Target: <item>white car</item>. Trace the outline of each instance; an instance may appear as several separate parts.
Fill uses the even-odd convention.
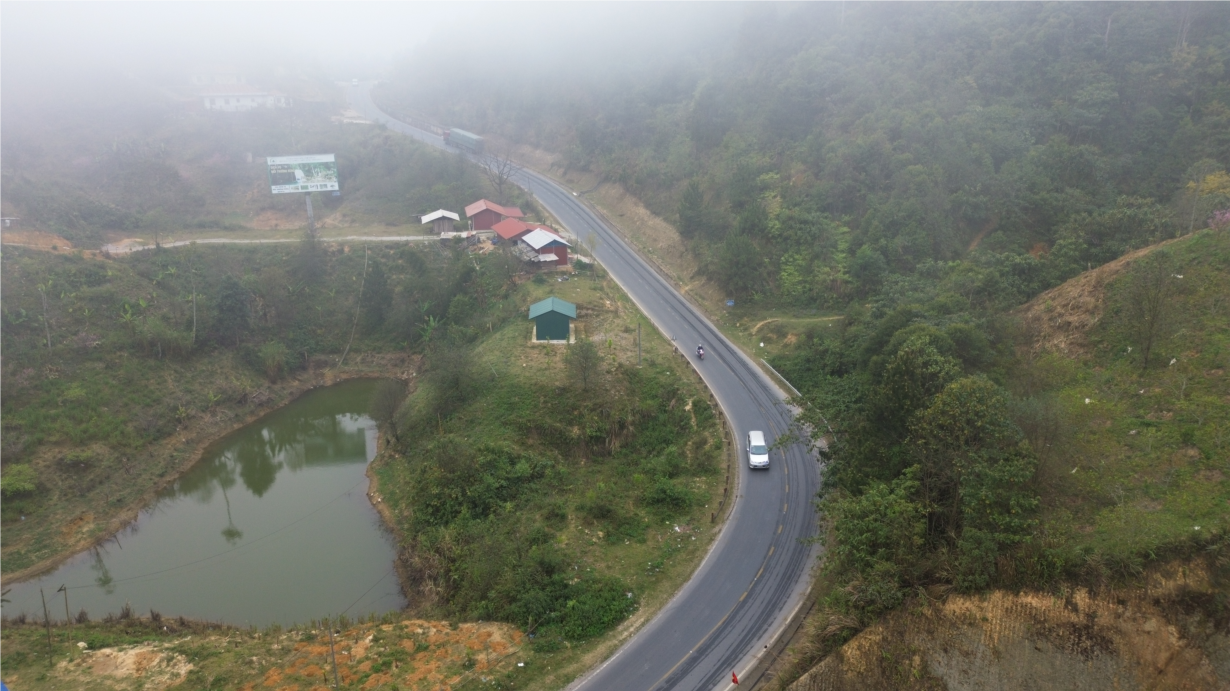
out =
[[[746,448],[748,455],[749,468],[754,469],[768,469],[770,464],[769,451],[762,431],[750,431],[747,436],[746,444]]]

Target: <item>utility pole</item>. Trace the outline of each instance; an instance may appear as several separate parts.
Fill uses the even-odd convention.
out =
[[[70,645],[70,653],[71,651],[71,644],[72,620],[69,609],[66,585],[62,584],[57,592],[63,592],[64,596],[66,616],[66,623],[68,626],[68,637],[67,641]]]
[[[334,644],[333,626],[331,621],[328,621],[330,643],[330,647],[334,677],[334,688],[339,688],[337,664],[336,663],[336,654]]]
[[[316,232],[314,222],[314,215],[310,192],[305,193],[306,206],[308,221],[308,234],[315,240]]]
[[[44,612],[45,622],[47,634],[48,652],[48,666],[52,667],[52,642],[49,615],[46,604],[44,592],[42,587],[40,587],[40,595]]]

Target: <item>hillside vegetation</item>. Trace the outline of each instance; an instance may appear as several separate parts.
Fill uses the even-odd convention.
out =
[[[1223,5],[1106,4],[829,4],[749,8],[739,28],[688,59],[642,62],[602,79],[576,75],[548,85],[507,71],[489,86],[443,97],[442,89],[457,78],[447,67],[398,75],[376,93],[382,103],[555,153],[555,164],[628,192],[674,226],[692,261],[661,257],[683,285],[707,279],[739,306],[714,316],[733,338],[769,359],[801,393],[802,422],[829,437],[821,505],[827,530],[819,621],[805,659],[815,661],[882,615],[922,596],[1005,588],[1052,590],[1130,583],[1159,560],[1225,552],[1227,506],[1227,270],[1230,193],[1226,68],[1230,14]],[[1227,602],[1215,597],[1203,605],[1218,622]]]
[[[480,335],[470,344],[441,341],[424,359],[425,375],[411,396],[384,423],[392,450],[377,463],[381,501],[404,537],[402,564],[409,577],[413,606],[466,619],[509,621],[534,635],[534,650],[549,655],[606,632],[636,610],[645,599],[656,609],[710,543],[711,513],[720,512],[714,493],[728,467],[723,436],[705,390],[676,356],[670,344],[650,329],[644,329],[643,360],[638,367],[635,326],[638,316],[632,304],[608,281],[530,281],[475,316]],[[574,345],[531,344],[527,306],[552,294],[579,305]],[[575,653],[552,664],[572,664],[574,674],[584,671]]]
[[[136,510],[158,484],[169,480],[209,441],[302,390],[337,377],[361,374],[405,377],[429,335],[419,329],[426,322],[450,329],[450,303],[456,295],[476,290],[475,261],[489,264],[491,280],[510,281],[515,265],[498,254],[476,261],[460,250],[382,246],[344,247],[305,242],[239,249],[194,246],[138,253],[113,261],[76,255],[7,248],[3,255],[3,343],[4,573],[10,574],[115,529],[110,519]],[[339,359],[349,344],[350,354],[339,370]]]
[[[332,376],[393,376],[371,403],[386,438],[375,468],[374,500],[401,540],[398,565],[414,611],[459,620],[509,622],[532,636],[530,674],[493,663],[510,679],[570,680],[619,641],[602,635],[636,615],[636,623],[657,609],[686,578],[710,544],[728,461],[722,429],[702,385],[664,339],[647,327],[638,367],[634,306],[609,280],[523,281],[513,261],[499,253],[473,254],[457,249],[376,248],[369,254],[304,245],[238,251],[194,248],[138,253],[118,262],[33,252],[6,252],[6,306],[10,313],[40,307],[42,294],[20,296],[29,271],[53,272],[67,293],[51,303],[52,350],[45,349],[43,324],[32,318],[6,329],[5,415],[4,524],[5,569],[12,573],[107,531],[107,516],[140,506],[141,496],[192,458],[182,436],[206,441],[251,413]],[[578,303],[577,342],[570,346],[529,344],[528,304],[553,294]],[[297,311],[287,313],[283,267],[303,267],[305,253],[319,261],[320,277],[294,296]],[[11,641],[20,652],[14,670],[40,660],[41,651],[25,640],[23,621],[6,623],[6,669]],[[129,645],[159,639],[154,630],[114,638],[132,624],[112,613],[93,636]],[[456,671],[438,670],[415,657],[411,670],[436,680],[477,668],[472,658]],[[195,275],[200,328],[195,348],[187,330]],[[48,688],[95,678],[69,665]],[[356,318],[359,330],[348,356],[357,364],[335,370]],[[230,662],[205,666],[213,674],[235,675]],[[90,339],[65,336],[89,328]]]

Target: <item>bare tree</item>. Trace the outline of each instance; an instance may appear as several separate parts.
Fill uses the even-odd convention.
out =
[[[488,180],[495,189],[500,203],[506,202],[505,188],[509,185],[511,178],[524,168],[513,160],[511,153],[508,149],[489,152],[482,157],[483,170]]]
[[[47,292],[49,291],[53,281],[49,279],[44,283],[38,284],[37,289],[40,295],[42,306],[42,319],[45,329],[47,348],[49,351],[52,347],[50,335]]]
[[[399,431],[397,414],[407,396],[407,389],[405,383],[399,380],[385,380],[378,387],[374,393],[369,407],[370,413],[380,429],[395,442],[399,441]]]
[[[595,231],[591,230],[585,235],[584,242],[590,256],[591,268],[595,280],[598,276],[598,264],[596,258],[596,252],[601,243],[601,239]]]
[[[1194,18],[1193,3],[1189,2],[1185,2],[1178,6],[1178,18],[1179,22],[1175,48],[1178,49],[1187,45],[1187,37]]]

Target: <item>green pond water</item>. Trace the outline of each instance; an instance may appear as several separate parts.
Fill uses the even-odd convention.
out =
[[[313,391],[214,444],[201,461],[164,492],[131,526],[100,546],[79,554],[45,577],[13,585],[3,612],[42,616],[41,585],[53,618],[64,619],[64,595],[55,591],[62,585],[68,586],[68,608],[74,616],[83,608],[96,620],[129,604],[135,615],[147,617],[151,608],[163,614],[242,625],[291,624],[344,613],[351,617],[400,609],[405,604],[393,566],[396,546],[367,497],[366,465],[375,454],[376,428],[366,412],[377,381],[356,380]]]

